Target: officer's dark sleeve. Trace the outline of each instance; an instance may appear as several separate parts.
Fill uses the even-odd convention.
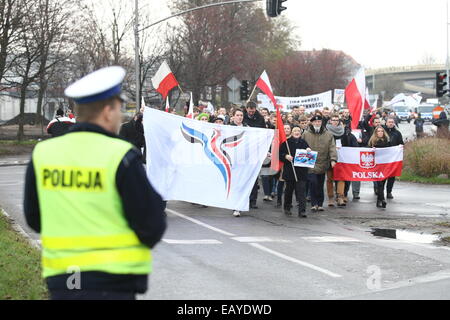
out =
[[[25,217],[26,221],[30,228],[31,228],[38,233],[40,233],[41,226],[40,219],[40,213],[38,197],[36,183],[36,179],[33,164],[31,160],[27,167],[25,180],[24,201],[24,205],[23,203]]]
[[[166,220],[161,196],[155,191],[148,180],[142,164],[141,157],[138,151],[134,149],[126,154],[119,167],[116,176],[116,184],[121,197],[125,216],[130,226],[134,231],[141,242],[151,248],[155,246],[161,239],[166,227]]]

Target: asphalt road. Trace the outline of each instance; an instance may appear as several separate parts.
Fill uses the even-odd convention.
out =
[[[214,208],[204,208],[184,202],[171,202],[168,206],[168,229],[162,240],[153,251],[154,271],[150,280],[150,291],[140,299],[247,300],[369,299],[450,299],[450,247],[375,237],[365,227],[344,223],[339,219],[342,215],[373,216],[381,220],[390,217],[448,217],[450,210],[450,187],[424,186],[406,183],[397,183],[394,189],[395,199],[389,202],[387,211],[375,208],[375,200],[370,183],[363,183],[360,201],[351,203],[347,209],[327,209],[325,213],[314,214],[310,213],[307,219],[286,216],[271,203],[263,203],[261,194],[258,203],[260,208],[243,214],[240,218],[232,217],[232,211]],[[39,236],[29,230],[24,222],[22,205],[24,166],[0,167],[0,204],[35,240]]]

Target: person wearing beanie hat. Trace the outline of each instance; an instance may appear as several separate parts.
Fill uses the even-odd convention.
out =
[[[200,121],[209,122],[210,115],[206,113],[202,113],[196,118]]]
[[[219,115],[214,119],[214,123],[217,124],[224,124],[225,122],[225,116],[221,115]]]

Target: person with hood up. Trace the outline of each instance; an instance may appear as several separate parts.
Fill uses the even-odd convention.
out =
[[[333,115],[330,120],[330,122],[327,126],[327,130],[333,134],[336,144],[337,148],[344,147],[359,147],[356,137],[352,133],[349,127],[345,127],[343,123],[340,120],[338,115]],[[345,206],[348,201],[347,196],[350,186],[350,182],[346,181],[337,181],[337,205],[341,207]],[[329,200],[329,206],[334,203],[334,196],[333,169],[329,169],[327,172],[328,181],[327,179],[327,188]]]
[[[436,136],[439,138],[445,138],[449,137],[449,128],[450,120],[448,120],[445,111],[442,111],[440,114],[439,119],[433,120],[432,122],[436,127],[437,125],[437,132]]]

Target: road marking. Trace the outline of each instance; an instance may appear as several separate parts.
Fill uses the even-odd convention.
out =
[[[172,214],[190,221],[206,228],[222,234],[228,236],[233,237],[236,235],[225,231],[202,222],[198,220],[187,216],[170,209],[166,209],[166,211],[172,213]]]
[[[15,186],[24,185],[24,183],[22,182],[18,182],[14,183],[10,183],[8,184],[0,183],[0,187],[9,186]]]
[[[346,237],[322,236],[324,237],[302,237],[302,239],[307,241],[319,243],[331,243],[350,242],[361,242],[360,240],[352,238]]]
[[[167,239],[163,239],[163,242],[170,244],[189,245],[199,244],[201,245],[222,244],[222,242],[213,239],[195,240],[181,240]]]
[[[292,241],[279,239],[275,239],[267,237],[236,237],[231,239],[239,242],[248,243],[260,243],[269,242],[288,243],[292,243]]]
[[[256,248],[286,260],[303,266],[322,273],[334,278],[338,278],[342,277],[341,275],[334,273],[330,271],[314,265],[291,257],[275,251],[265,247],[259,244],[254,243],[250,243],[250,245]]]

